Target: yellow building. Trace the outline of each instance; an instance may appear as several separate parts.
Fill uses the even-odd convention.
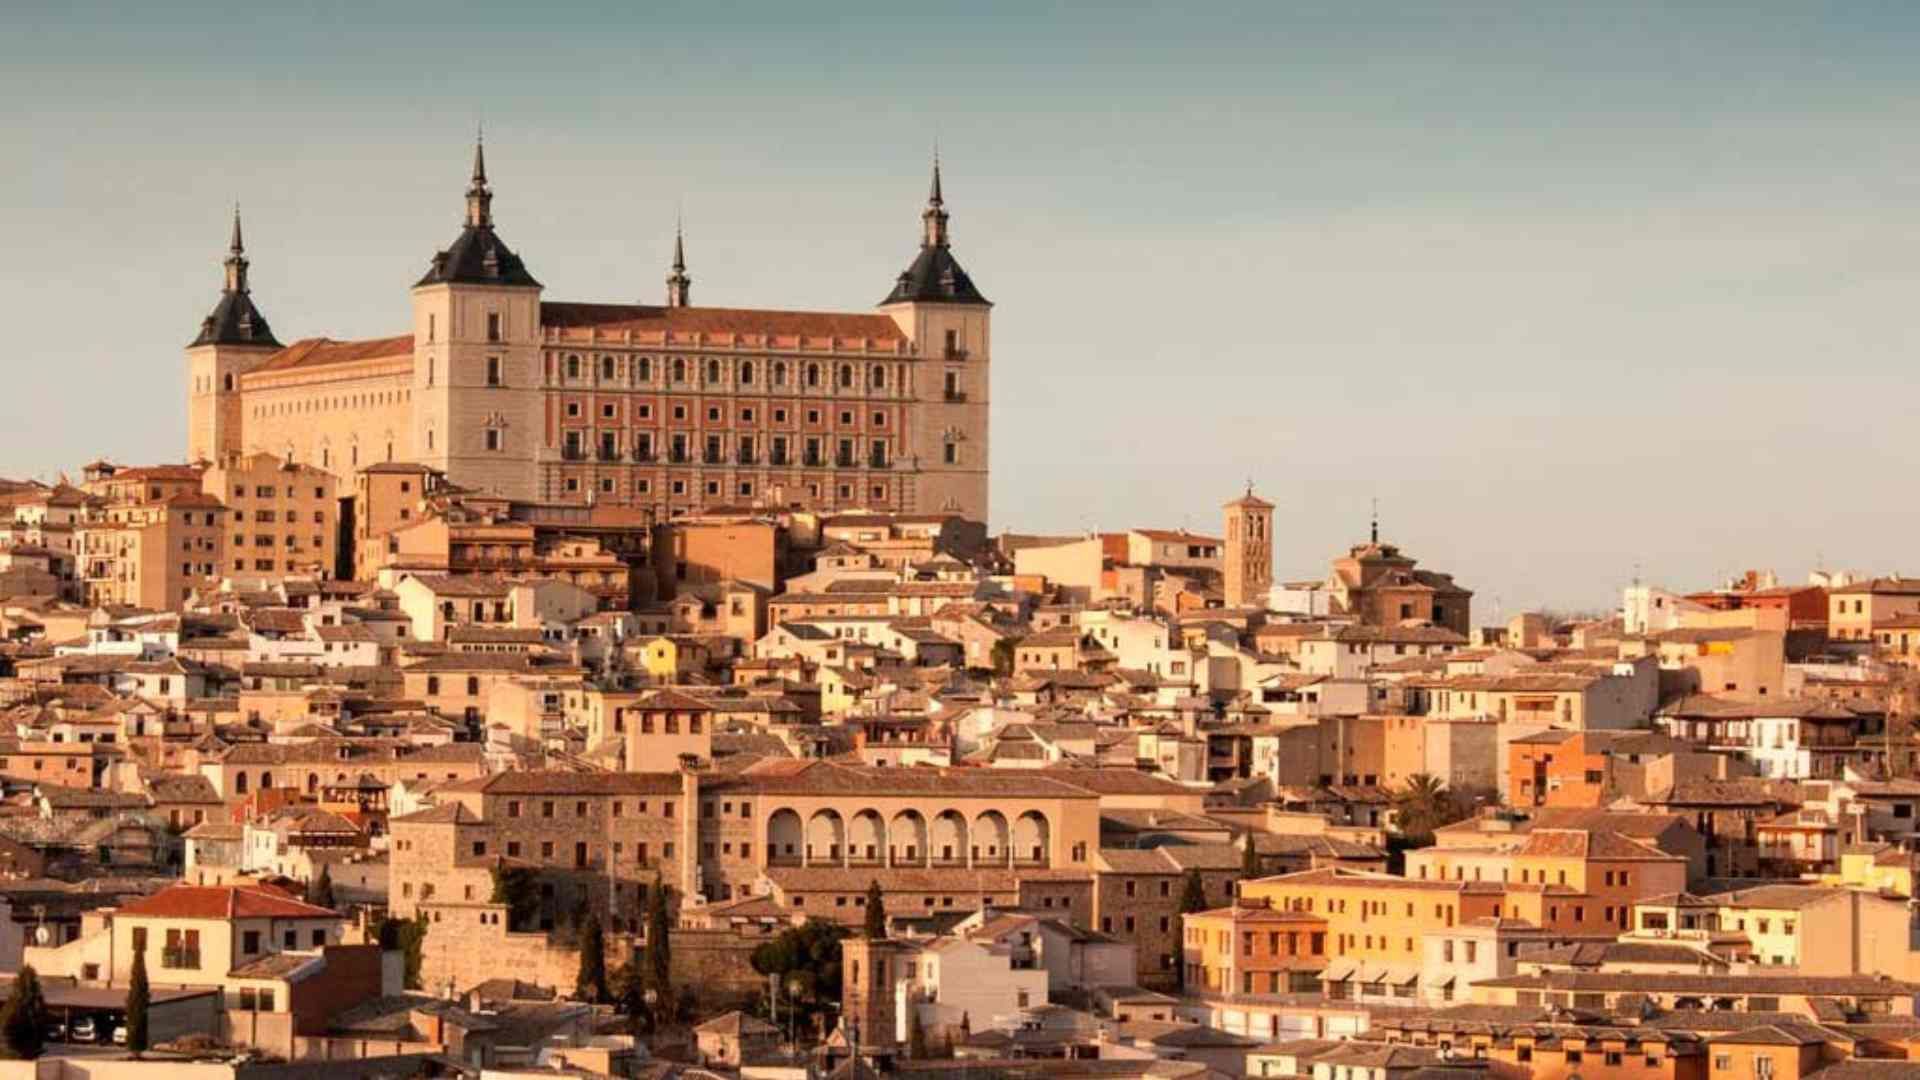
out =
[[[677,241],[663,305],[558,302],[544,297],[543,287],[496,229],[483,154],[476,148],[463,228],[412,286],[405,332],[373,340],[279,342],[256,302],[237,216],[220,300],[187,350],[189,459],[216,460],[230,453],[264,451],[347,478],[376,463],[419,462],[462,486],[524,501],[645,507],[661,520],[707,508],[760,504],[900,512],[952,510],[982,522],[987,510],[991,306],[952,255],[937,162],[916,256],[873,313],[725,309],[693,306],[683,244]]]
[[[273,578],[294,575],[329,577],[336,575],[340,518],[336,475],[320,468],[291,463],[270,453],[230,453],[208,466],[202,475],[203,492],[227,503],[226,576],[238,580]]]
[[[90,520],[75,527],[78,572],[84,601],[92,605],[121,604],[160,610],[177,608],[198,588],[216,585],[226,564],[225,507],[218,499],[196,492],[171,495],[165,501],[108,506],[102,519]]]

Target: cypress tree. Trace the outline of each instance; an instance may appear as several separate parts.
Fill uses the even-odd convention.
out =
[[[609,999],[604,936],[598,915],[589,915],[581,933],[579,967],[576,982],[575,996],[580,1000],[593,1004],[603,1004]]]
[[[871,882],[865,898],[865,914],[864,937],[870,940],[878,940],[887,938],[887,917],[883,893],[878,881],[874,878]]]
[[[128,1050],[136,1056],[145,1052],[150,1046],[149,1023],[149,1007],[151,1003],[151,994],[144,954],[142,950],[135,952],[125,1006]]]
[[[15,978],[10,996],[0,1017],[0,1038],[8,1058],[30,1061],[40,1056],[44,1049],[47,1022],[46,1007],[36,970],[29,965],[21,968]]]
[[[670,934],[671,930],[668,909],[668,886],[660,881],[650,893],[646,936],[648,960],[648,986],[655,992],[656,998],[653,1007],[657,1017],[665,1019],[674,1015]]]
[[[328,867],[322,863],[319,873],[310,883],[308,891],[308,902],[317,906],[332,909],[336,907],[333,887]]]

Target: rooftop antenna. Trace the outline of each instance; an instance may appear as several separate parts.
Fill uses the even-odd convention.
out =
[[[1371,528],[1370,532],[1371,542],[1376,545],[1379,543],[1379,521],[1378,498],[1374,497],[1371,501]]]

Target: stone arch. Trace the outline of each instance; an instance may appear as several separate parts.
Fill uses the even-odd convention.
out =
[[[971,859],[975,865],[1003,865],[1009,861],[1010,830],[1005,816],[996,810],[988,810],[975,817],[972,829]]]
[[[885,823],[878,812],[870,808],[859,811],[854,815],[849,824],[847,838],[849,861],[873,864],[881,863],[887,852],[887,837]]]
[[[846,830],[844,820],[838,812],[830,809],[824,809],[815,812],[807,822],[806,835],[806,857],[809,864],[837,864],[843,861],[846,845]]]
[[[967,856],[969,830],[964,816],[954,810],[947,810],[940,813],[931,824],[929,850],[934,861],[946,863],[963,863]]]
[[[888,828],[889,860],[892,865],[924,865],[928,856],[928,828],[925,818],[917,811],[909,809],[895,814]]]
[[[1045,816],[1037,811],[1029,810],[1019,815],[1013,823],[1012,836],[1013,857],[1015,861],[1032,865],[1045,865],[1049,860],[1051,836],[1050,824]]]
[[[790,809],[780,809],[768,819],[766,849],[770,862],[781,862],[786,861],[799,862],[804,841],[804,827],[798,814]]]

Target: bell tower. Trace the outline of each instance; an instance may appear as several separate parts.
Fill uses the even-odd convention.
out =
[[[1273,555],[1271,529],[1274,505],[1254,495],[1250,482],[1243,496],[1225,505],[1225,545],[1224,590],[1226,606],[1267,608],[1272,584]]]
[[[970,521],[986,522],[989,508],[989,420],[991,303],[981,294],[952,253],[939,158],[936,154],[917,255],[880,306],[914,345],[913,407],[902,457],[913,463],[905,509],[920,513],[957,511]]]
[[[412,449],[414,460],[446,473],[451,481],[504,497],[526,500],[537,498],[537,459],[545,442],[539,409],[542,380],[540,306],[542,287],[495,230],[483,143],[476,142],[461,231],[448,248],[434,254],[427,272],[412,288],[414,352]]]
[[[222,295],[187,348],[188,438],[185,458],[189,461],[216,461],[224,454],[244,449],[241,377],[259,366],[282,347],[251,297],[239,206],[235,206],[228,257],[225,261]]]

